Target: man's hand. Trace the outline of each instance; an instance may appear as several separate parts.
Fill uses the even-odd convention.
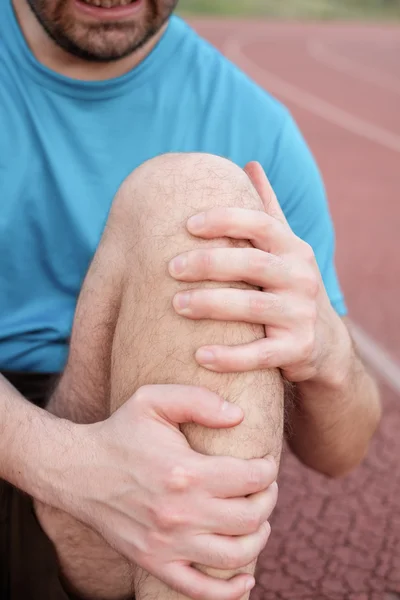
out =
[[[63,509],[100,532],[115,549],[174,589],[189,597],[201,600],[234,600],[243,596],[254,584],[254,578],[244,573],[228,581],[211,578],[194,568],[194,564],[225,570],[236,569],[247,565],[257,558],[269,538],[268,520],[277,501],[277,466],[272,459],[243,460],[227,457],[212,457],[199,454],[192,450],[178,424],[193,422],[209,428],[232,428],[243,420],[241,408],[220,399],[217,395],[203,388],[166,385],[143,387],[105,422],[99,424],[80,426],[82,433],[76,454],[69,453],[69,469],[63,474],[62,483],[69,494],[61,494]]]
[[[352,352],[350,337],[346,327],[331,305],[324,286],[312,248],[295,235],[288,224],[261,166],[257,163],[249,163],[245,169],[263,202],[266,212],[235,208],[216,208],[190,218],[187,225],[189,232],[196,236],[209,239],[224,237],[249,240],[255,248],[210,248],[191,251],[177,257],[170,263],[170,274],[180,281],[193,282],[208,280],[230,282],[239,280],[263,289],[259,291],[228,288],[192,290],[178,293],[174,299],[174,307],[179,314],[192,319],[208,319],[265,324],[266,338],[247,345],[231,347],[217,346],[201,347],[195,357],[201,365],[213,371],[232,372],[266,368],[280,368],[287,379],[293,382],[344,375],[341,367]]]

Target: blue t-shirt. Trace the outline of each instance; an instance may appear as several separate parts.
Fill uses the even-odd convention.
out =
[[[119,78],[101,82],[82,82],[61,76],[41,65],[31,53],[18,26],[10,0],[0,1],[0,369],[55,372],[60,371],[65,363],[76,301],[85,275],[101,236],[113,198],[120,184],[132,170],[149,158],[170,151],[203,151],[227,157],[242,167],[250,160],[258,160],[264,167],[289,222],[295,233],[313,246],[332,305],[341,314],[346,313],[334,266],[334,234],[321,178],[312,156],[289,112],[277,101],[253,82],[176,16],[172,18],[164,35],[152,52],[138,67]]]

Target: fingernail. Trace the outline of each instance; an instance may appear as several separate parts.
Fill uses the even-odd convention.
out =
[[[186,269],[188,260],[187,261],[187,256],[183,255],[177,257],[170,261],[169,266],[169,271],[171,275],[179,275],[183,273]]]
[[[254,578],[252,581],[250,578],[246,584],[245,589],[246,587],[246,591],[248,591],[252,590],[255,586],[255,582]]]
[[[277,466],[277,464],[273,456],[271,455],[269,455],[265,457],[265,461],[266,459],[271,465],[275,470]]]
[[[243,413],[242,409],[238,406],[230,402],[226,401],[225,400],[222,407],[222,411],[229,411],[231,417],[237,418],[242,417]]]
[[[269,538],[271,534],[271,526],[269,522],[265,522],[264,525],[265,530],[266,534],[267,537]]]
[[[174,298],[174,306],[177,311],[181,313],[184,312],[189,312],[190,298],[190,293],[186,292],[182,292],[184,293],[178,293]]]
[[[196,356],[198,361],[203,364],[211,364],[213,363],[215,359],[215,355],[214,354],[211,350],[202,348],[203,349],[199,349]]]
[[[194,232],[198,232],[204,227],[205,223],[205,215],[204,213],[200,213],[200,214],[193,216],[189,218],[187,223],[188,229]]]

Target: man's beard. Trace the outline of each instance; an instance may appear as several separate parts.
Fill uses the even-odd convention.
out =
[[[140,16],[129,21],[121,21],[90,24],[76,21],[67,9],[70,0],[27,0],[29,5],[37,20],[52,40],[59,46],[69,53],[86,61],[99,62],[117,61],[133,53],[144,45],[159,31],[170,16],[179,0],[145,0],[146,4]]]

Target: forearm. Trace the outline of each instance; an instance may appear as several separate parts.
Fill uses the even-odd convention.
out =
[[[53,416],[28,402],[19,393],[5,378],[0,375],[0,478],[4,479],[33,497],[48,501],[51,495],[48,483],[49,479],[48,471],[52,469],[52,465],[57,468],[60,463],[60,456],[66,449],[65,445],[73,441],[69,430],[68,423]],[[63,448],[60,443],[61,438],[66,440]]]
[[[55,489],[64,475],[68,463],[68,447],[76,446],[75,425],[58,418],[26,401],[8,381],[0,375],[0,477],[35,498],[37,515],[44,530],[55,546],[65,578],[79,594],[87,591],[88,597],[117,599],[131,597],[131,567],[95,533],[61,510],[51,508],[48,504],[60,504],[48,479],[52,479]],[[63,466],[62,455],[67,457]],[[63,406],[69,407],[66,401]]]
[[[289,423],[288,440],[291,447],[300,460],[313,469],[334,477],[344,475],[360,463],[367,451],[369,443],[380,421],[381,409],[378,387],[359,357],[352,343],[347,356],[344,352],[344,366],[337,368],[335,376],[303,382],[293,388],[293,400],[289,409]]]

